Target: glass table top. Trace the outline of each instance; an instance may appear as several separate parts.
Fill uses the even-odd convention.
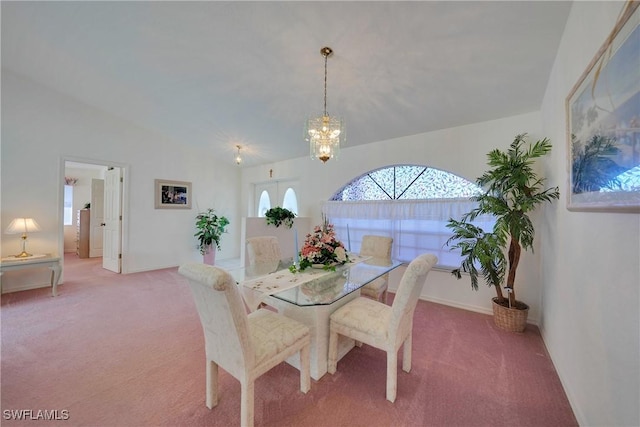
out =
[[[403,263],[395,260],[372,258],[368,258],[363,261],[336,266],[335,271],[315,270],[308,269],[301,273],[290,273],[289,268],[292,264],[292,259],[288,259],[277,262],[263,263],[258,265],[228,270],[240,286],[244,286],[254,279],[263,279],[260,283],[264,282],[264,289],[273,289],[269,287],[270,281],[276,280],[293,282],[300,280],[300,284],[281,291],[267,293],[272,297],[299,306],[306,306],[329,305],[393,270]],[[243,291],[261,292],[244,287]]]

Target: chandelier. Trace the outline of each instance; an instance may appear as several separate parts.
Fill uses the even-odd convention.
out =
[[[341,118],[337,117],[330,117],[327,111],[327,58],[333,54],[333,50],[329,47],[324,47],[319,51],[323,57],[325,62],[324,69],[324,108],[322,116],[309,118],[306,123],[304,135],[306,140],[310,145],[310,154],[312,159],[318,159],[325,163],[332,158],[337,158],[339,153],[341,141],[345,142],[345,133],[344,124]]]

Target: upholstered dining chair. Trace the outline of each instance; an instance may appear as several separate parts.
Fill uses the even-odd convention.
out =
[[[393,238],[389,237],[372,235],[364,235],[360,251],[360,255],[365,256],[371,256],[375,258],[386,259],[391,260],[391,251],[393,242]],[[361,288],[361,295],[369,297],[387,304],[388,278],[389,274],[385,274],[377,279]]]
[[[328,372],[334,375],[337,367],[338,335],[342,335],[382,350],[386,351],[387,363],[386,398],[391,402],[395,402],[397,391],[397,355],[399,348],[403,344],[403,355],[402,368],[405,372],[409,372],[411,368],[412,336],[413,316],[418,299],[428,273],[437,262],[437,256],[430,254],[423,254],[412,261],[408,266],[402,278],[391,307],[383,303],[367,298],[359,297],[346,304],[330,315],[330,330]]]
[[[204,332],[206,360],[206,405],[210,410],[217,405],[219,396],[218,383],[218,370],[219,366],[241,382],[241,426],[252,426],[254,419],[254,383],[257,378],[296,353],[300,353],[300,389],[305,394],[310,388],[310,336],[308,327],[294,320],[268,310],[263,309],[247,314],[244,308],[243,302],[235,281],[229,273],[217,267],[203,264],[192,263],[183,265],[179,268],[179,273],[187,278],[194,298]]]
[[[249,265],[255,265],[260,263],[273,262],[277,262],[281,260],[281,251],[278,239],[274,236],[259,236],[248,238],[246,242]]]

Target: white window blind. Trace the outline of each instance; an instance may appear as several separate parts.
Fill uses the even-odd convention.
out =
[[[338,236],[351,252],[359,252],[363,235],[369,234],[393,237],[392,257],[405,262],[409,262],[422,253],[432,253],[439,257],[438,266],[444,268],[453,268],[458,267],[461,259],[459,251],[452,251],[445,245],[452,233],[446,226],[449,218],[460,219],[466,213],[476,207],[477,203],[465,198],[450,199],[402,200],[354,201],[328,201],[323,203],[322,212],[334,225]],[[476,219],[473,223],[488,231],[492,230],[495,221],[490,215]]]

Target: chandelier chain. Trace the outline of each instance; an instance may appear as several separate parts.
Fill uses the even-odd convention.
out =
[[[327,104],[327,64],[328,54],[324,53],[326,54],[323,54],[325,60],[324,75],[324,116],[328,116],[326,104]]]

